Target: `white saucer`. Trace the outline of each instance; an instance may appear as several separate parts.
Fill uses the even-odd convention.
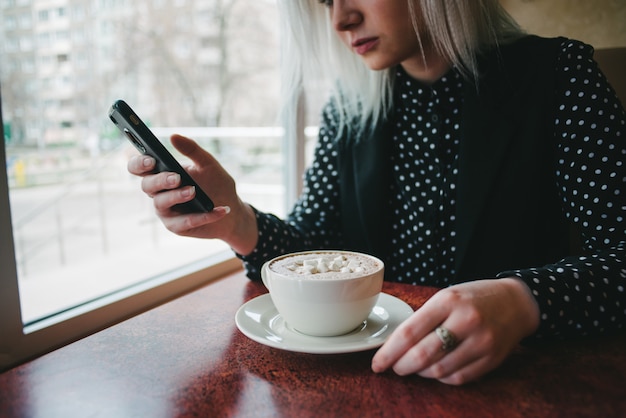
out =
[[[345,353],[369,350],[381,346],[394,329],[414,312],[412,308],[402,300],[387,294],[381,293],[377,303],[367,319],[362,326],[347,334],[333,337],[316,337],[303,334],[288,326],[274,306],[269,294],[262,295],[251,300],[240,307],[235,316],[236,324],[240,331],[252,340],[268,346],[289,351],[317,354],[330,354]]]

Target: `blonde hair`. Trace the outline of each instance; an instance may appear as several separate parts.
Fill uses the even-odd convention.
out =
[[[281,33],[282,51],[281,60],[283,91],[283,118],[292,130],[298,101],[304,84],[312,80],[325,80],[328,84],[329,92],[335,103],[340,125],[337,135],[345,128],[356,128],[356,136],[385,117],[392,105],[393,68],[377,71],[370,70],[361,59],[343,44],[333,29],[328,8],[316,0],[278,0],[281,16]],[[478,75],[477,56],[483,51],[521,36],[523,32],[516,23],[500,5],[498,0],[407,0],[417,38],[421,45],[428,41],[430,46],[455,66],[467,79],[477,79]]]

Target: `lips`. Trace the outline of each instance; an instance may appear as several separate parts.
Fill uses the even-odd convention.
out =
[[[378,44],[379,40],[377,37],[370,37],[368,38],[360,38],[356,40],[351,44],[353,48],[357,54],[362,55],[368,52]]]

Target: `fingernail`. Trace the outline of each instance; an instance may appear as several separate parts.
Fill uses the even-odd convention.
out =
[[[222,206],[222,210],[223,210],[225,214],[229,214],[231,212],[231,208],[228,206]]]
[[[385,368],[381,366],[377,360],[373,360],[371,364],[371,368],[374,373],[380,373],[385,371]]]
[[[169,174],[167,178],[167,184],[173,186],[177,185],[180,179],[180,175],[176,174]]]
[[[188,197],[194,194],[195,192],[195,187],[193,186],[185,188],[184,188],[181,193],[183,197]]]
[[[149,157],[144,157],[142,163],[145,168],[149,168],[153,166],[155,160]]]

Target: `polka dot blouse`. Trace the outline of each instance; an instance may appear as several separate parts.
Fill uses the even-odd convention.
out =
[[[626,322],[626,279],[625,252],[626,230],[624,220],[626,171],[623,164],[626,159],[626,119],[623,108],[592,58],[594,49],[580,42],[568,40],[562,44],[557,66],[557,108],[554,129],[558,160],[555,168],[563,208],[567,217],[583,232],[586,248],[594,255],[553,260],[555,264],[501,272],[498,277],[519,277],[529,286],[541,309],[541,324],[535,338],[593,334],[622,328]],[[391,158],[394,180],[390,186],[389,208],[393,212],[392,231],[387,262],[390,280],[408,283],[444,287],[451,283],[455,273],[455,202],[462,101],[462,77],[454,69],[432,85],[426,86],[411,78],[400,67],[396,74]],[[278,254],[309,248],[341,248],[337,167],[332,164],[336,156],[335,129],[332,123],[322,123],[313,163],[306,173],[304,192],[286,220],[256,210],[260,241],[253,253],[243,258],[249,277],[257,279],[259,266],[266,260]],[[327,115],[326,122],[333,119]]]

